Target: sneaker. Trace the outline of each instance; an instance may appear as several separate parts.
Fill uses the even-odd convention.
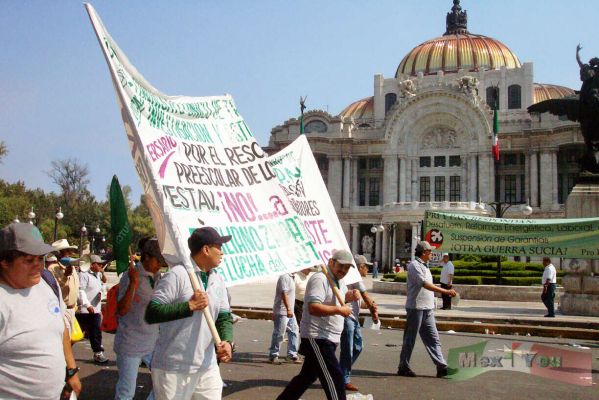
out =
[[[411,369],[407,368],[400,368],[402,369],[398,369],[397,374],[398,376],[411,377],[415,377],[417,376]]]
[[[101,351],[102,352],[98,352],[94,353],[93,359],[95,363],[103,364],[108,362],[109,361],[105,356],[103,352]]]
[[[436,377],[438,378],[442,378],[448,375],[448,369],[446,368],[442,368],[437,370],[437,374]]]
[[[289,362],[291,362],[297,364],[301,364],[303,361],[298,357],[300,356],[292,356],[287,358]]]
[[[357,392],[359,390],[357,386],[353,385],[350,381],[350,383],[347,383],[345,386],[346,391],[353,391]]]
[[[273,356],[275,357],[270,357],[269,360],[270,363],[276,365],[281,365],[282,363],[278,356]]]

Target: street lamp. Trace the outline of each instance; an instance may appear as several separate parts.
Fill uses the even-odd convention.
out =
[[[15,216],[15,219],[11,222],[16,223],[20,223],[20,219],[19,221],[18,216]]]
[[[80,230],[80,249],[79,253],[80,258],[82,256],[83,246],[83,238],[85,234],[86,236],[87,230],[85,223],[84,223]]]
[[[385,228],[384,227],[383,225],[373,225],[370,230],[372,234],[373,233],[378,233],[383,232]]]
[[[99,238],[100,230],[99,225],[96,225],[96,227],[93,234],[89,236],[91,236],[91,252],[94,254],[98,253],[97,252],[97,248],[96,239]]]
[[[63,220],[64,215],[61,210],[61,208],[60,206],[55,214],[54,235],[54,241],[58,240],[57,239],[57,234],[58,220],[59,222],[62,218]]]
[[[528,201],[526,205],[497,201],[495,202],[486,203],[495,213],[495,218],[502,219],[508,209],[512,207],[517,205],[520,207],[520,211],[526,216],[530,216],[534,210],[530,206]],[[501,284],[501,255],[499,255],[497,261],[496,284],[499,285]],[[485,210],[485,205],[479,199],[479,203],[474,207],[478,210]]]
[[[32,221],[35,219],[36,215],[32,206],[27,216],[29,220],[29,223],[31,224],[35,223]]]

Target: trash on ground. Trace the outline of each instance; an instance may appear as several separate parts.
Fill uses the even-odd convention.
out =
[[[346,397],[347,400],[374,400],[374,398],[372,394],[362,394],[358,392],[359,393],[348,394]]]
[[[453,330],[449,330],[447,331],[445,332],[447,333],[451,333],[449,334],[457,333]]]
[[[389,343],[384,345],[387,347],[398,347],[398,345],[396,344]]]

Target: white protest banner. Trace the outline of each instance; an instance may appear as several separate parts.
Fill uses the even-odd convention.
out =
[[[261,278],[299,270],[327,262],[334,248],[350,250],[306,138],[302,136],[286,149],[269,158],[258,144],[236,108],[231,96],[198,97],[168,96],[161,93],[148,83],[131,64],[108,33],[91,5],[87,4],[87,9],[110,70],[135,166],[141,182],[163,253],[170,264],[181,263],[191,269],[187,239],[194,228],[211,225],[223,235],[231,235],[233,240],[222,246],[225,256],[218,270],[229,287]],[[346,278],[347,284],[360,280],[354,268]]]

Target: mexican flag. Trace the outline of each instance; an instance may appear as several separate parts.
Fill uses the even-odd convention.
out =
[[[499,161],[499,152],[498,131],[499,130],[498,123],[498,113],[497,108],[496,106],[494,110],[493,121],[493,134],[492,153],[496,161]]]

